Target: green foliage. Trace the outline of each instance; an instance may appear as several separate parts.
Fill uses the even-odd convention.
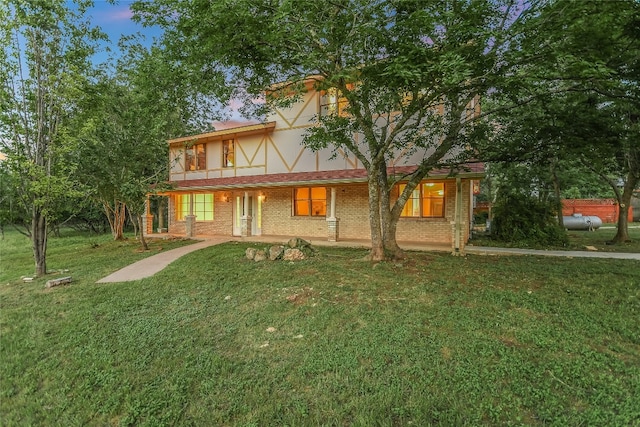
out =
[[[491,99],[502,106],[498,136],[480,150],[482,155],[489,159],[506,162],[523,162],[544,169],[552,168],[548,174],[555,187],[556,198],[563,193],[574,196],[592,195],[603,196],[603,184],[609,187],[607,197],[615,197],[621,206],[628,206],[632,193],[640,184],[640,136],[637,113],[640,109],[640,40],[637,29],[640,22],[640,3],[632,0],[600,2],[586,2],[570,0],[545,1],[538,15],[524,23],[524,37],[517,41],[519,48],[508,51],[509,61],[520,63],[518,74],[520,78],[513,86],[497,87]],[[628,238],[625,214],[619,217],[617,243]],[[568,179],[563,167],[577,170],[591,179]],[[620,179],[625,183],[623,188],[617,187]]]
[[[0,12],[2,23],[0,29],[0,151],[7,155],[8,172],[11,176],[18,203],[13,204],[17,224],[24,225],[24,232],[32,237],[36,274],[45,274],[48,226],[60,220],[61,213],[84,195],[73,175],[75,165],[70,161],[75,141],[67,126],[77,106],[76,101],[82,87],[92,76],[92,65],[89,61],[97,42],[104,37],[99,31],[90,27],[83,15],[90,2],[80,1],[74,7],[62,0],[26,2],[12,0],[3,2]]]
[[[567,242],[566,231],[560,227],[556,219],[557,211],[547,203],[523,194],[512,193],[499,196],[492,209],[493,219],[491,225],[492,238],[512,244],[524,242],[535,245],[561,245]]]
[[[154,277],[131,283],[95,284],[97,279],[142,257],[173,247],[171,242],[157,241],[149,253],[136,253],[134,241],[114,242],[105,237],[84,238],[75,234],[51,240],[51,265],[71,269],[73,284],[44,291],[45,278],[23,284],[17,278],[30,268],[28,240],[14,233],[5,242],[11,261],[0,265],[0,409],[4,425],[530,425],[635,425],[640,417],[637,389],[640,385],[639,323],[631,321],[640,309],[637,261],[532,257],[451,256],[437,253],[411,253],[405,263],[362,263],[366,250],[320,247],[317,256],[301,262],[252,262],[243,257],[248,244],[230,243],[196,251],[171,264]]]

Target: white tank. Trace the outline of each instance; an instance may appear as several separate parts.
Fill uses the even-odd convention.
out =
[[[597,216],[584,216],[578,213],[571,216],[563,216],[563,220],[564,226],[567,230],[594,230],[599,228],[602,224],[602,220]]]

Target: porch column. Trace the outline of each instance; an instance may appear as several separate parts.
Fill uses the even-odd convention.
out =
[[[451,222],[452,228],[452,255],[456,256],[464,254],[464,244],[462,236],[463,225],[465,222],[462,217],[463,199],[462,185],[461,178],[457,176],[456,181],[455,206],[454,221]]]
[[[241,220],[241,234],[243,237],[247,237],[251,236],[252,224],[252,218],[249,214],[249,208],[250,210],[249,201],[249,193],[245,191],[244,193],[243,206],[243,214]]]
[[[144,223],[144,233],[147,235],[153,234],[153,214],[151,213],[150,206],[150,197],[148,194],[145,201],[145,214],[143,217]]]
[[[186,237],[191,238],[195,237],[196,233],[196,217],[194,214],[194,198],[195,198],[193,194],[190,195],[189,211],[189,215],[185,215],[185,219]]]
[[[327,219],[327,225],[328,241],[334,242],[338,240],[339,234],[339,221],[336,217],[336,188],[332,186],[331,190],[330,207],[329,216]]]

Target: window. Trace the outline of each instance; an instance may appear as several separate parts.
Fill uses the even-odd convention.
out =
[[[401,217],[444,217],[444,200],[445,188],[444,183],[423,182],[417,186],[410,196],[401,214]],[[399,187],[399,193],[403,192],[406,185],[402,184]]]
[[[176,196],[176,219],[180,221],[184,220],[186,215],[189,215],[190,210],[191,200],[193,197],[193,213],[199,221],[212,221],[214,218],[213,214],[214,202],[214,193],[204,193],[202,194],[188,194]]]
[[[233,167],[235,163],[234,150],[234,140],[222,140],[223,152],[223,167]]]
[[[326,216],[326,187],[308,187],[306,188],[294,188],[294,216]]]
[[[197,144],[190,147],[186,148],[185,153],[185,171],[206,170],[206,159],[205,144]]]
[[[345,110],[348,105],[347,99],[335,88],[330,88],[326,90],[321,98],[320,105],[320,116],[326,116],[336,114],[343,117],[347,115]],[[350,91],[354,89],[354,85],[349,84],[347,87]]]

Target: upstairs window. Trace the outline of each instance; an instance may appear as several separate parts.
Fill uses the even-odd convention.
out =
[[[326,216],[326,208],[327,204],[326,197],[326,187],[303,187],[303,188],[294,188],[294,216]]]
[[[233,167],[235,164],[235,144],[233,139],[228,140],[222,140],[223,154],[223,161],[222,163],[223,167]]]
[[[197,144],[190,147],[186,148],[185,153],[185,170],[187,171],[206,170],[206,157],[205,144]]]
[[[347,108],[348,104],[346,97],[342,96],[341,92],[335,88],[330,88],[325,91],[321,98],[320,105],[320,116],[337,115],[342,117],[347,116],[347,112],[344,110]],[[348,89],[350,90],[354,89],[354,85],[347,85]]]
[[[401,217],[421,217],[425,218],[444,217],[444,207],[445,187],[444,183],[423,182],[417,186],[408,199],[401,214]],[[406,186],[405,184],[399,184],[399,193],[403,192]]]

